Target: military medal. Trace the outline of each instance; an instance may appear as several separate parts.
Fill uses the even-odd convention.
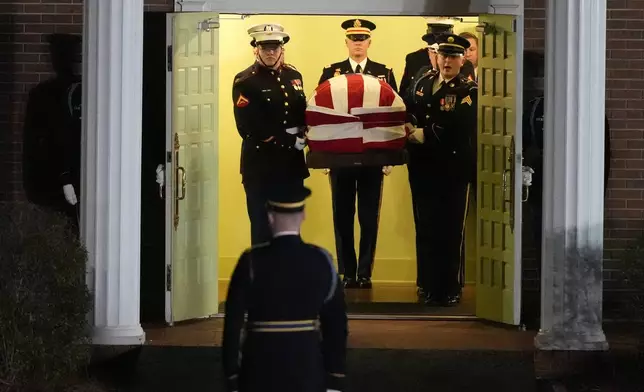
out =
[[[340,70],[341,72],[340,68],[336,68],[335,70],[334,77],[339,76],[340,74]]]
[[[296,79],[291,81],[292,85],[295,90],[301,91],[303,90],[301,81],[300,79]]]
[[[423,88],[425,87],[421,87],[420,90],[416,91],[416,95],[421,96],[421,97],[424,96]]]
[[[451,95],[446,95],[445,98],[441,99],[441,108],[439,108],[443,111],[453,111],[455,107],[456,103],[456,95],[453,95],[449,94]]]

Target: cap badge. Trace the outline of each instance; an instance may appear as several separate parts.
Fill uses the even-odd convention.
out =
[[[361,23],[360,20],[356,19],[354,23],[354,27],[361,27]]]
[[[447,41],[450,43],[453,43],[454,42],[454,38],[450,36]]]

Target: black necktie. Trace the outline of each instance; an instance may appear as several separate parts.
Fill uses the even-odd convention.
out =
[[[362,73],[362,69],[360,64],[359,64],[356,66],[355,73]]]

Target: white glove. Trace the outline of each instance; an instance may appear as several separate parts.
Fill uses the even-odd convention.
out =
[[[327,389],[327,392],[340,392],[340,391],[332,389]]]
[[[527,187],[531,186],[532,184],[532,174],[534,174],[534,170],[531,167],[527,166],[523,166],[522,171],[522,177],[523,185]]]
[[[326,168],[327,169],[323,169],[323,174],[328,175],[330,173],[330,169]]]
[[[74,205],[76,205],[78,202],[77,198],[73,185],[69,184],[67,184],[63,186],[63,191],[65,198],[69,204]]]
[[[408,140],[413,143],[420,144],[424,143],[424,130],[421,128],[414,128],[411,132],[408,137]]]
[[[407,133],[408,136],[414,129],[415,128],[412,123],[405,123],[405,130]]]
[[[301,137],[296,137],[295,149],[302,151],[306,145],[306,139],[300,138]]]
[[[164,166],[163,164],[159,164],[156,169],[156,181],[159,185],[161,187],[165,186],[164,185]]]
[[[383,166],[382,171],[385,176],[387,176],[391,173],[392,169],[392,166]]]

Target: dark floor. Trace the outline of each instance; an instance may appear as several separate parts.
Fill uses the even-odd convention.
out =
[[[372,289],[345,289],[345,295],[348,312],[353,315],[368,314],[373,315],[440,316],[475,316],[476,306],[475,285],[466,285],[463,290],[462,299],[458,306],[448,307],[429,307],[419,303],[415,284],[398,283],[374,282]],[[227,282],[220,282],[219,287],[220,299],[226,299]],[[225,302],[220,302],[219,313],[225,313]]]
[[[539,388],[535,379],[532,353],[524,351],[500,351],[474,350],[468,351],[436,350],[366,349],[351,349],[348,353],[348,387],[346,392],[374,392],[481,391],[510,392],[572,391],[607,391],[634,392],[643,391],[636,382],[637,376],[628,359],[607,368],[604,374],[595,375],[592,379],[571,380],[555,388]],[[104,369],[95,375],[109,387],[104,390],[135,392],[178,392],[225,391],[221,371],[220,347],[159,347],[145,346],[141,350],[133,372],[126,372],[121,369]]]

